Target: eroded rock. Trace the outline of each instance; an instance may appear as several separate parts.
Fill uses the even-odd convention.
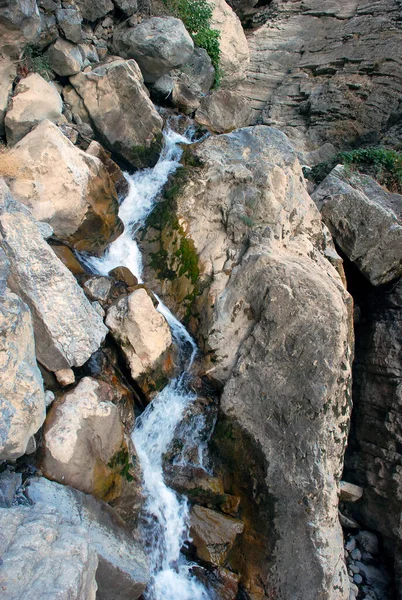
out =
[[[244,97],[237,93],[229,90],[219,90],[201,99],[201,107],[196,111],[195,120],[202,125],[204,125],[211,131],[217,133],[225,133],[250,124],[251,118],[251,110],[249,102]]]
[[[13,82],[16,76],[16,65],[11,59],[4,56],[0,62],[0,135],[5,136],[4,120],[7,109],[8,103],[12,93]]]
[[[0,49],[2,53],[18,59],[26,45],[35,43],[39,36],[41,22],[38,8],[35,0],[14,0],[11,2],[3,2],[0,8]]]
[[[83,66],[83,58],[78,46],[62,38],[58,38],[47,50],[45,54],[51,68],[57,75],[64,76],[71,76],[80,72]]]
[[[222,566],[237,536],[242,533],[245,524],[241,521],[201,506],[194,506],[191,511],[190,524],[190,534],[192,538],[192,542],[196,548],[198,557],[217,566]]]
[[[79,7],[82,17],[87,20],[93,22],[105,16],[113,10],[114,6],[111,0],[76,0],[76,5]]]

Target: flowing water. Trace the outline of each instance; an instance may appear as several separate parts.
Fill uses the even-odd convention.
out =
[[[189,536],[189,511],[186,498],[176,493],[165,484],[163,470],[163,457],[171,444],[176,429],[189,406],[197,397],[189,390],[190,370],[197,352],[196,344],[185,328],[159,299],[158,309],[170,326],[173,338],[179,350],[180,373],[158,394],[136,422],[133,439],[143,472],[143,483],[146,500],[144,507],[145,514],[144,537],[149,548],[152,578],[144,597],[148,600],[206,600],[210,598],[206,590],[190,573],[191,566],[181,553],[181,548]],[[135,235],[153,208],[158,196],[170,175],[179,168],[182,151],[180,144],[191,143],[191,130],[185,137],[173,131],[168,125],[164,133],[164,146],[157,165],[152,169],[146,169],[128,177],[129,187],[128,195],[120,205],[119,216],[124,224],[123,234],[109,246],[103,257],[81,257],[91,270],[105,276],[116,266],[126,266],[142,283],[143,269],[141,253],[135,240]]]

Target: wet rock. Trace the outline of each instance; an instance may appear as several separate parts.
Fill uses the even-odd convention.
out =
[[[21,473],[15,473],[15,472],[6,470],[0,474],[0,508],[8,508],[12,506],[16,493],[17,489],[21,486],[22,482],[22,477]]]
[[[74,275],[78,275],[85,274],[85,271],[75,256],[71,249],[66,246],[60,245],[51,245],[52,249],[56,255],[61,261]]]
[[[8,154],[16,169],[15,178],[10,179],[10,188],[15,198],[28,206],[37,220],[47,221],[52,226],[56,237],[79,250],[98,254],[102,253],[106,246],[122,232],[122,224],[118,217],[118,205],[116,192],[107,172],[100,160],[85,153],[73,145],[52,122],[45,120],[19,142]]]
[[[5,118],[5,127],[8,145],[14,145],[28,133],[40,122],[46,119],[56,123],[60,118],[62,113],[62,100],[55,87],[44,79],[37,73],[31,73],[18,84],[15,90],[12,101]]]
[[[361,560],[361,553],[359,549],[357,548],[355,548],[355,549],[351,551],[351,556],[352,560],[359,561]]]
[[[352,552],[356,547],[356,539],[355,537],[351,537],[345,545],[345,548],[348,552]]]
[[[169,327],[163,316],[157,312],[150,297],[144,289],[138,289],[127,297],[123,297],[110,307],[107,313],[106,323],[112,334],[121,347],[128,361],[132,376],[135,380],[149,373],[154,377],[158,371],[164,371],[163,362],[172,344],[172,340]]]
[[[321,212],[323,219],[329,228],[336,242],[347,256],[369,280],[374,285],[384,284],[394,279],[402,274],[402,195],[390,193],[368,176],[357,173],[348,174],[343,166],[338,165],[325,179],[315,191],[312,196]]]
[[[19,58],[22,51],[26,45],[35,43],[39,36],[40,30],[40,17],[38,8],[35,0],[14,0],[11,2],[2,2],[0,9],[0,48],[1,52],[14,58]]]
[[[135,59],[139,66],[146,82],[154,82],[164,75],[186,63],[192,55],[194,50],[194,44],[183,24],[180,20],[172,17],[153,17],[144,21],[132,28],[117,28],[114,33],[113,42],[116,53],[121,56]]]
[[[8,291],[0,300],[0,434],[0,460],[13,460],[21,456],[25,453],[29,439],[41,426],[45,418],[45,399],[42,378],[35,359],[35,346],[31,315],[28,306],[15,294]]]
[[[62,387],[64,387],[72,384],[75,383],[75,375],[72,369],[62,369],[60,370],[55,372],[55,375],[58,382]]]
[[[8,103],[12,93],[13,82],[16,76],[16,65],[9,57],[3,57],[0,63],[0,136],[5,136],[4,120],[7,109]]]
[[[340,502],[356,502],[362,497],[364,489],[354,484],[348,482],[342,481],[340,483]]]
[[[78,93],[81,97],[95,127],[104,145],[122,158],[139,167],[155,163],[157,159],[162,126],[162,120],[156,111],[145,89],[140,71],[135,61],[118,59],[104,65],[97,67],[88,73],[81,73],[70,80]]]
[[[221,567],[215,568],[208,566],[208,570],[195,567],[193,571],[199,580],[203,583],[207,590],[212,591],[212,596],[218,598],[221,600],[236,600],[239,586],[239,575],[226,569]]]
[[[46,57],[51,68],[57,75],[64,76],[70,76],[79,73],[83,66],[83,58],[78,46],[67,41],[62,38],[58,38],[48,49],[45,54]]]
[[[93,22],[105,16],[113,10],[114,6],[111,0],[76,0],[76,4],[79,8],[83,19]]]
[[[211,131],[217,133],[225,133],[250,124],[251,118],[251,111],[249,103],[244,97],[237,93],[229,90],[219,90],[201,99],[201,107],[196,111],[195,119],[199,124],[204,125]]]
[[[97,141],[93,141],[86,150],[87,154],[99,158],[104,165],[116,189],[116,191],[119,197],[124,197],[127,195],[129,188],[128,182],[119,166],[111,159],[110,154]]]
[[[199,558],[221,567],[225,562],[226,557],[234,543],[237,536],[242,533],[245,524],[240,521],[204,507],[199,506],[195,506],[191,509],[190,524],[190,534]]]
[[[72,8],[67,9],[63,8],[56,11],[56,16],[58,25],[66,39],[76,44],[78,44],[82,41],[83,37],[81,26],[82,20],[79,13],[76,9]]]
[[[56,371],[74,366],[82,365],[99,346],[104,339],[107,331],[102,321],[93,309],[71,273],[67,269],[58,259],[39,233],[35,223],[27,208],[13,200],[6,186],[2,182],[1,191],[1,204],[0,231],[2,235],[2,245],[9,261],[11,270],[9,286],[27,302],[32,312],[35,336],[36,352],[39,361],[50,371]]]

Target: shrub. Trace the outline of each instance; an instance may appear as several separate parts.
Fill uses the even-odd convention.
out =
[[[51,69],[47,57],[37,50],[31,46],[27,46],[24,51],[23,57],[22,61],[20,65],[20,70],[24,76],[28,74],[28,73],[33,72],[37,73],[41,76],[48,81],[51,79]]]

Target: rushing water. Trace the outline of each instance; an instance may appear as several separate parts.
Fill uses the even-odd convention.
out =
[[[180,551],[189,534],[188,529],[189,512],[186,498],[176,493],[165,484],[163,470],[163,457],[172,442],[175,431],[186,411],[196,397],[189,389],[190,371],[197,352],[196,344],[184,327],[159,299],[158,309],[170,326],[173,338],[179,349],[180,375],[173,379],[155,398],[136,422],[133,439],[142,468],[144,490],[146,494],[144,536],[149,547],[152,577],[150,585],[144,595],[147,600],[207,600],[209,596],[206,590],[190,573],[191,566]],[[184,136],[175,132],[168,126],[164,133],[164,146],[157,165],[152,169],[146,169],[128,177],[129,187],[128,195],[120,205],[119,215],[125,226],[121,236],[110,245],[102,258],[86,257],[82,260],[94,271],[105,276],[116,266],[126,266],[142,282],[143,268],[141,254],[134,237],[153,208],[158,196],[169,177],[179,166],[182,150],[179,144],[189,143],[192,135]]]

